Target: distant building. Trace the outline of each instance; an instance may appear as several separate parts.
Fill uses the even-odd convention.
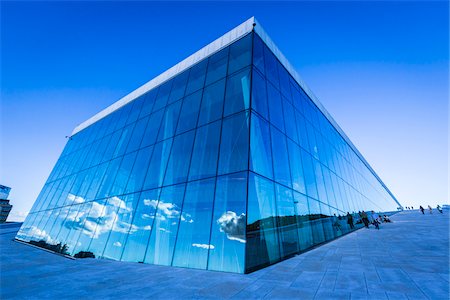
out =
[[[6,222],[8,216],[13,206],[9,204],[9,200],[7,200],[11,188],[6,186],[0,185],[0,223],[2,223]]]
[[[74,257],[91,257],[241,273],[248,273],[287,258],[363,226],[357,211],[395,211],[400,204],[325,109],[313,95],[255,19],[251,18],[233,30],[75,128],[65,148],[18,234],[16,239]]]

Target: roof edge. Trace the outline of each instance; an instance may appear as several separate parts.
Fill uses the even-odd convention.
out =
[[[256,19],[252,17],[247,20],[207,45],[188,57],[162,73],[109,106],[74,128],[71,134],[72,136],[120,108],[147,92],[179,74],[209,56],[219,51],[252,31]]]

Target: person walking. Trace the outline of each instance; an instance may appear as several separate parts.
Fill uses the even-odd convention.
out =
[[[428,208],[431,215],[432,213],[432,209],[430,205],[428,205]]]
[[[354,229],[355,228],[354,225],[353,217],[348,211],[347,214],[347,222],[350,227],[350,229]]]
[[[365,227],[368,228],[369,228],[369,220],[366,212],[363,210],[361,213],[362,220],[364,224]]]
[[[424,213],[424,209],[421,205],[420,208],[419,208],[422,213],[423,215]]]
[[[438,204],[437,206],[437,210],[441,213],[443,213],[443,211],[440,205]]]

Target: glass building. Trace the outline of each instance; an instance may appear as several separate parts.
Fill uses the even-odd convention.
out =
[[[71,256],[99,258],[241,273],[247,273],[267,266],[362,227],[359,211],[390,212],[402,207],[308,88],[255,19],[251,18],[223,36],[75,128],[54,168],[15,239]]]

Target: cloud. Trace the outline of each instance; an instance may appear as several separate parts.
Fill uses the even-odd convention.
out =
[[[237,241],[245,244],[245,234],[246,216],[243,212],[239,217],[235,212],[231,211],[226,211],[217,221],[217,223],[220,227],[220,231],[225,233],[228,239]]]
[[[214,245],[206,244],[201,244],[193,243],[192,246],[195,247],[204,249],[208,250],[206,249],[213,249],[215,248]]]
[[[117,242],[114,242],[113,246],[120,247],[122,247],[122,244],[120,242],[116,241]]]

